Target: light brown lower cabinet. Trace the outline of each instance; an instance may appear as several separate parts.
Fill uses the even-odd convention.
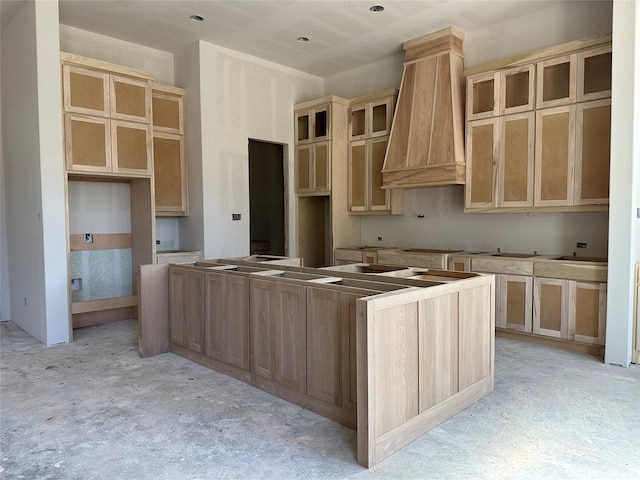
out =
[[[496,307],[496,327],[503,328],[530,333],[532,332],[532,307],[533,293],[532,289],[533,281],[532,277],[528,276],[512,275],[496,275],[496,292],[497,296]]]
[[[206,327],[206,354],[210,357],[240,368],[249,371],[249,279],[245,276],[239,276],[227,273],[212,273],[205,273],[205,290],[204,294]]]
[[[251,369],[254,374],[301,392],[305,392],[306,376],[305,356],[306,352],[306,294],[304,286],[273,279],[258,279],[252,278],[250,286],[250,310],[252,357]]]
[[[204,293],[204,275],[202,271],[185,268],[175,267],[170,270],[169,286],[170,330],[170,341],[199,353],[205,353],[205,328],[203,303]]]
[[[533,333],[597,345],[604,345],[606,320],[606,283],[584,282],[568,280],[535,277],[534,285]]]

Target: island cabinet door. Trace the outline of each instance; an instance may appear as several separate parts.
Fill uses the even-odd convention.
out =
[[[568,280],[545,278],[534,278],[534,296],[533,333],[560,338],[567,338],[568,334]]]
[[[275,382],[305,393],[306,385],[306,367],[305,363],[306,353],[306,286],[277,282],[276,295],[275,300],[272,304],[272,312],[271,316],[275,334],[273,346],[275,357]]]
[[[219,273],[207,273],[205,283],[205,303],[207,348],[206,352],[208,356],[245,370],[249,370],[249,278]]]
[[[305,363],[306,347],[306,294],[304,286],[272,280],[251,279],[250,287],[251,357],[251,371],[256,375],[304,393],[306,385],[306,367]]]
[[[171,342],[203,354],[205,350],[204,305],[204,278],[202,272],[175,267],[170,270],[170,338]]]
[[[307,394],[317,399],[333,405],[340,406],[342,402],[341,381],[341,355],[342,317],[341,293],[336,290],[311,287],[307,287]]]
[[[342,339],[341,351],[342,397],[342,405],[345,410],[355,413],[357,408],[357,367],[356,334],[356,318],[357,320],[356,305],[357,299],[370,295],[374,295],[379,292],[372,291],[368,293],[358,294],[350,294],[344,293],[342,296],[342,321],[341,325]]]
[[[503,328],[530,333],[532,332],[532,318],[533,284],[532,277],[515,275],[497,275],[496,281],[497,285],[497,308],[496,327]]]

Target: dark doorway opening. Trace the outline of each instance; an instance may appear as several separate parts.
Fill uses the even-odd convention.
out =
[[[282,144],[270,143],[249,139],[249,185],[250,207],[250,250],[251,254],[285,255],[285,214],[284,149]]]

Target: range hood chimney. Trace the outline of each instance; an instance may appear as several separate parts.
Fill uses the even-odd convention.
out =
[[[452,26],[445,29],[402,43],[405,53],[404,71],[383,170],[383,189],[398,189],[439,186],[465,183],[464,137],[464,79],[463,48],[464,34]]]

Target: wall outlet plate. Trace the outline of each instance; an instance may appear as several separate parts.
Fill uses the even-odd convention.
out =
[[[91,233],[84,233],[83,242],[86,243],[93,243],[93,234]]]
[[[237,221],[241,220],[241,214],[239,213],[232,213],[232,221]]]
[[[585,242],[577,242],[576,247],[577,248],[587,248],[587,243]]]

